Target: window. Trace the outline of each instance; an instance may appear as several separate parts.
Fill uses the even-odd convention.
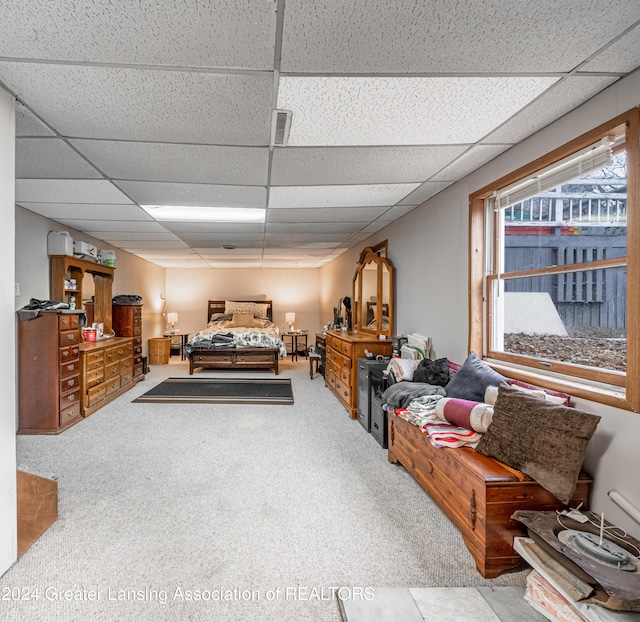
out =
[[[470,347],[507,375],[627,409],[640,410],[640,390],[628,381],[640,371],[640,284],[626,275],[639,273],[640,229],[633,218],[638,212],[639,113],[636,108],[471,195],[471,254]]]

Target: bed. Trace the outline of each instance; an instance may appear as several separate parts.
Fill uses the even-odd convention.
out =
[[[272,369],[277,376],[280,357],[287,357],[286,346],[280,338],[278,328],[272,321],[272,301],[248,301],[209,300],[207,308],[208,323],[204,329],[196,334],[184,347],[189,363],[189,374],[192,375],[195,368],[222,369]]]

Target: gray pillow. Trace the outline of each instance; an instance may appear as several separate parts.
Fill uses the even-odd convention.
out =
[[[492,422],[476,448],[477,452],[494,458],[528,475],[565,504],[569,503],[574,493],[588,444],[601,417],[577,409],[551,403],[509,387],[501,385],[498,391]]]
[[[499,386],[502,381],[507,381],[507,379],[495,371],[485,363],[472,351],[458,371],[453,376],[445,388],[447,397],[452,397],[479,402],[484,402],[484,397],[485,391],[488,386]]]

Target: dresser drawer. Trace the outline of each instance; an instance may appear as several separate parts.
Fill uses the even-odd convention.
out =
[[[75,404],[76,402],[79,403],[80,393],[80,388],[78,385],[73,391],[64,395],[60,396],[60,409],[61,411]]]
[[[131,358],[127,358],[120,361],[120,373],[123,374],[127,371],[133,369],[133,359]]]
[[[336,379],[335,384],[335,391],[338,396],[343,400],[348,403],[350,403],[350,399],[351,391],[349,387],[341,382],[340,379]]]
[[[61,394],[69,392],[79,388],[80,384],[80,380],[79,373],[77,373],[73,376],[70,376],[66,378],[60,380],[60,392]]]
[[[108,396],[117,391],[120,387],[120,375],[118,375],[105,381],[105,396],[109,397]]]
[[[79,356],[79,345],[68,346],[59,348],[59,361],[61,364],[72,360],[77,360]]]
[[[79,343],[80,339],[79,330],[67,330],[59,332],[59,346],[62,347],[74,345]]]
[[[78,359],[65,362],[59,365],[59,378],[62,379],[66,378],[79,372],[80,366]]]
[[[104,400],[105,398],[105,390],[106,388],[104,383],[91,388],[87,392],[87,406],[90,407]]]
[[[79,314],[60,314],[58,317],[58,327],[59,331],[63,331],[75,329],[79,329]]]
[[[99,367],[91,370],[86,371],[85,375],[85,379],[86,387],[89,388],[96,386],[104,381],[104,370],[103,365]]]
[[[86,370],[91,370],[103,367],[104,363],[104,351],[94,351],[92,352],[88,352],[85,356],[85,366]]]
[[[62,427],[66,425],[79,418],[81,413],[80,408],[80,402],[79,400],[72,405],[60,411],[59,416],[59,425]]]
[[[351,381],[351,370],[343,367],[344,368],[340,368],[336,375],[341,382],[346,386],[350,387]]]
[[[127,371],[120,374],[120,386],[123,387],[132,382],[133,378],[133,369],[127,369]]]
[[[131,342],[129,342],[124,344],[110,348],[105,351],[105,364],[108,364],[113,361],[119,361],[125,358],[132,356],[133,347]]]
[[[113,362],[106,363],[104,367],[104,378],[106,382],[113,377],[120,374],[120,361],[111,361]]]
[[[348,342],[344,341],[336,340],[338,342],[333,346],[338,352],[346,357],[351,358],[352,354],[352,344]]]
[[[138,364],[134,365],[133,377],[136,378],[142,375],[143,375],[143,368],[142,363]]]

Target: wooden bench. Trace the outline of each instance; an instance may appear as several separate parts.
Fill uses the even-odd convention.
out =
[[[514,536],[526,536],[524,525],[510,518],[516,510],[552,510],[566,508],[559,500],[526,475],[468,447],[454,448],[435,448],[421,430],[390,412],[388,418],[388,462],[402,464],[460,530],[464,541],[483,577],[493,578],[503,571],[517,566],[523,561],[513,548]],[[586,504],[591,480],[587,475],[581,474],[570,506],[575,507],[582,502]]]

